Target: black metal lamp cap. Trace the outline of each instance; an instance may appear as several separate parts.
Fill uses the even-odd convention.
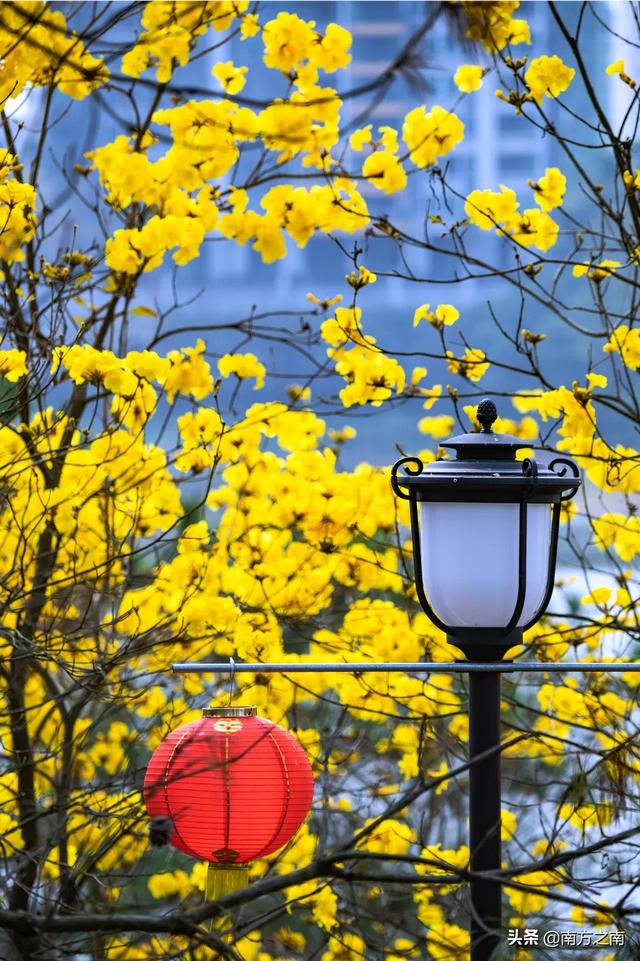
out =
[[[477,419],[482,426],[481,430],[455,436],[445,441],[441,441],[441,446],[454,449],[458,460],[483,460],[487,459],[510,460],[515,460],[516,451],[525,447],[530,447],[532,443],[507,434],[496,434],[491,428],[498,416],[497,407],[492,400],[485,398],[479,404],[477,410]]]

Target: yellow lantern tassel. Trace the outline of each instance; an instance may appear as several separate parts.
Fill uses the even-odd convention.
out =
[[[244,864],[222,863],[209,862],[208,866],[205,890],[205,901],[215,901],[224,896],[246,888],[248,884],[249,865]],[[228,930],[225,938],[224,932],[231,920],[228,916],[222,915],[217,918],[212,918],[209,924],[209,930],[219,931],[224,941],[230,936]]]
[[[205,892],[205,899],[211,901],[217,900],[222,897],[237,891],[245,889],[248,885],[248,864],[218,863],[209,862],[208,867]]]

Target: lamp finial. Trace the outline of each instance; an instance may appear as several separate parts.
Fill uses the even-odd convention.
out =
[[[479,403],[477,410],[477,419],[481,424],[483,432],[492,432],[491,428],[498,415],[496,405],[492,400],[485,398]]]

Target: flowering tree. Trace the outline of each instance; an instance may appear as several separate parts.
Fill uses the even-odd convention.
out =
[[[202,906],[204,866],[151,844],[140,789],[149,753],[169,731],[228,699],[227,683],[170,675],[172,661],[234,657],[253,662],[454,660],[459,654],[419,610],[412,579],[405,507],[392,496],[387,469],[339,466],[354,428],[327,429],[335,410],[386,412],[399,402],[434,442],[420,457],[430,461],[455,423],[472,428],[481,381],[502,367],[525,384],[498,427],[540,446],[554,445],[576,457],[588,481],[582,501],[563,512],[564,536],[587,578],[577,605],[568,596],[524,638],[529,658],[633,660],[637,641],[638,457],[640,335],[635,324],[640,242],[640,180],[629,139],[639,117],[636,82],[619,59],[595,82],[582,51],[586,30],[609,30],[594,9],[551,3],[558,53],[539,49],[515,2],[432,5],[421,28],[378,80],[348,95],[385,94],[394,77],[415,65],[415,50],[439,16],[452,16],[480,62],[458,66],[447,104],[415,103],[399,129],[368,123],[343,131],[338,77],[350,60],[351,36],[339,23],[318,27],[293,13],[236,1],[72,6],[65,14],[37,0],[21,0],[0,9],[2,148],[0,159],[2,330],[1,694],[2,957],[9,959],[296,958],[344,960],[466,957],[466,692],[463,679],[381,674],[239,675],[232,696],[295,732],[317,770],[313,815],[289,847],[254,868],[254,884],[217,905]],[[633,928],[639,910],[632,864],[638,807],[636,674],[545,677],[541,686],[516,677],[505,686],[505,905],[511,928],[569,920],[575,925]],[[333,238],[345,257],[331,294],[293,305],[295,322],[264,305],[239,322],[181,325],[180,270],[152,296],[152,281],[197,259],[208,240],[250,246],[256,259],[270,264],[321,235]],[[447,171],[466,130],[453,105],[486,83],[520,120],[523,137],[552,137],[565,162],[498,189],[486,184],[460,195]],[[413,324],[425,333],[419,353],[367,333],[367,303],[373,285],[410,283],[417,289]],[[485,325],[471,330],[453,303],[430,304],[444,271],[451,283],[501,278],[521,302],[515,320],[488,306]],[[199,57],[235,37],[259,48],[276,96],[231,60],[217,61],[209,89],[181,79]],[[414,237],[376,200],[404,192],[410,177],[422,177],[439,204],[425,209],[426,229]],[[277,400],[266,349],[275,340],[307,358],[311,374]],[[549,379],[549,351],[567,333],[582,345],[585,376],[568,384]],[[49,146],[57,125],[70,116],[89,141],[50,172]],[[616,128],[600,104],[601,82],[629,87],[628,112]],[[411,256],[424,249],[439,256],[436,277],[421,276]],[[100,109],[111,118],[113,136],[98,141],[89,122]],[[439,362],[448,384],[428,381],[424,356]],[[219,350],[227,327],[251,350]],[[238,414],[248,383],[262,395]],[[24,122],[21,103],[36,97],[37,112]],[[517,944],[507,955],[520,961],[536,954]],[[571,107],[576,90],[589,106],[585,115]],[[68,229],[67,206],[79,225]]]

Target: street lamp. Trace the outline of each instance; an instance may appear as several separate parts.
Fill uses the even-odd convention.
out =
[[[441,444],[456,451],[456,460],[438,460],[425,466],[418,457],[404,457],[393,466],[391,481],[396,495],[409,501],[417,596],[426,614],[470,660],[495,663],[502,660],[508,649],[520,643],[524,631],[536,623],[546,609],[553,591],[561,503],[574,496],[581,481],[576,463],[564,457],[555,457],[545,466],[532,459],[516,460],[516,451],[532,445],[513,436],[493,433],[492,426],[498,415],[494,402],[484,399],[476,410],[481,431],[459,435]],[[491,670],[469,674],[469,809],[471,892],[471,961],[488,961],[499,942],[501,922],[501,884],[483,877],[481,872],[497,872],[501,869],[500,672]]]

